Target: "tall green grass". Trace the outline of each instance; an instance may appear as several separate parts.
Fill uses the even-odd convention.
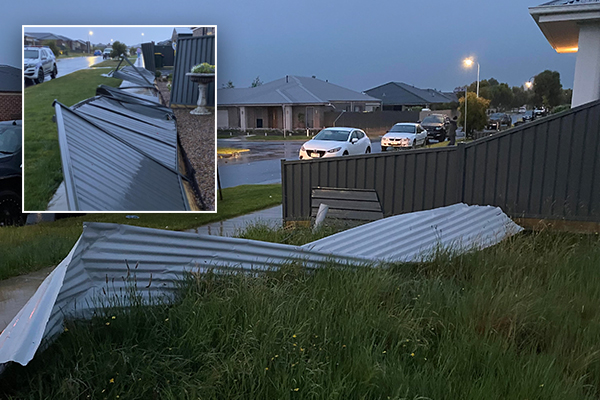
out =
[[[600,242],[598,237],[545,233],[519,235],[489,249],[453,257],[442,253],[425,263],[392,265],[387,268],[340,269],[333,266],[309,273],[297,266],[289,266],[257,276],[228,275],[217,272],[191,277],[182,286],[175,303],[145,307],[137,305],[129,311],[107,308],[90,322],[70,322],[59,340],[25,367],[12,365],[0,380],[0,390],[6,398],[104,399],[256,399],[597,399],[600,395]]]

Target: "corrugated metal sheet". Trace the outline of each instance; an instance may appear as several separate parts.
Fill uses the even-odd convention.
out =
[[[189,206],[181,185],[181,178],[176,169],[172,167],[176,151],[172,150],[168,160],[160,161],[163,156],[154,157],[149,153],[156,153],[163,149],[174,149],[169,143],[152,140],[135,141],[134,130],[118,129],[104,130],[113,112],[87,104],[80,106],[78,110],[72,110],[56,101],[55,107],[60,148],[69,210],[86,211],[156,211],[189,210]],[[90,114],[91,107],[109,115],[99,117],[95,115],[96,120],[90,119],[82,110]],[[140,146],[124,141],[125,136]],[[150,125],[157,132],[166,130]],[[98,123],[98,119],[104,119],[106,123]]]
[[[515,225],[502,225],[508,219],[497,209],[489,207],[471,207],[458,205],[445,209],[405,216],[407,225],[403,230],[394,218],[387,224],[382,224],[383,220],[362,226],[301,247],[249,240],[102,223],[85,223],[83,234],[67,257],[46,279],[34,295],[0,335],[0,364],[12,361],[25,365],[33,358],[43,339],[51,340],[63,331],[64,318],[89,318],[101,300],[109,301],[122,294],[135,277],[136,286],[141,295],[155,297],[172,292],[187,272],[202,272],[215,267],[234,272],[258,272],[299,260],[308,268],[318,268],[332,261],[347,265],[358,265],[386,260],[415,260],[414,247],[407,246],[404,252],[394,252],[391,256],[375,242],[366,243],[360,240],[376,232],[379,239],[385,232],[397,247],[402,238],[423,235],[428,247],[419,248],[424,252],[436,250],[438,243],[434,239],[438,233],[443,244],[464,243],[463,248],[486,247],[521,229]]]
[[[447,103],[453,100],[441,92],[431,89],[422,89],[400,82],[390,82],[386,84],[364,91],[369,95],[382,100],[383,105],[419,105]]]
[[[154,52],[155,54],[154,48],[154,44],[153,42],[150,42],[146,43],[142,43],[141,46],[143,56],[144,60],[144,65],[146,69],[154,73],[156,69],[155,65]]]
[[[138,94],[125,90],[104,85],[100,85],[96,90],[96,94],[113,98],[116,100],[126,102],[130,104],[137,104],[154,107],[168,113],[174,114],[171,109],[159,103],[159,99],[156,97],[151,97]]]
[[[252,88],[232,88],[219,90],[219,105],[270,105],[293,104],[327,104],[334,101],[380,102],[379,99],[315,78],[289,75],[289,76]]]
[[[435,208],[461,202],[474,205],[490,205],[502,208],[509,216],[542,219],[600,222],[600,163],[597,158],[600,153],[600,101],[595,101],[562,113],[550,116],[467,144],[450,147],[394,152],[306,161],[282,161],[283,216],[285,220],[306,219],[310,217],[310,194],[313,187],[330,187],[356,189],[376,189],[386,216]]]
[[[117,70],[112,73],[112,77],[123,80],[129,82],[138,87],[143,87],[154,88],[154,81],[155,77],[153,73],[144,68],[140,67],[136,67],[132,65],[129,65]]]
[[[186,75],[191,69],[194,66],[204,62],[215,65],[215,43],[216,39],[214,35],[209,36],[189,37],[179,37],[177,43],[173,73],[173,79],[170,103],[172,105],[196,105],[198,100],[198,85],[193,83]],[[214,106],[215,83],[208,84],[207,99],[207,106]]]
[[[523,230],[504,214],[500,208],[494,207],[469,206],[465,204],[456,204],[451,206],[400,215],[383,219],[330,236],[303,246],[305,249],[332,253],[338,255],[351,255],[357,257],[374,258],[381,261],[398,262],[410,262],[419,261],[430,256],[433,250],[447,249],[459,253],[463,251],[488,247],[497,243],[507,237]]]

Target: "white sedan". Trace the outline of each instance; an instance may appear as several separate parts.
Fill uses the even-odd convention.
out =
[[[415,148],[418,146],[425,146],[427,142],[427,131],[418,123],[397,123],[381,138],[381,150],[385,151],[389,148]]]
[[[371,151],[371,142],[367,135],[362,130],[354,128],[333,127],[321,130],[315,137],[302,145],[299,154],[299,159],[310,159],[332,157],[370,153]]]

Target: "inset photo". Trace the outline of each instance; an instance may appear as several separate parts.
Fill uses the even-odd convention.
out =
[[[33,26],[23,25],[23,212],[178,212],[195,211],[216,212],[215,194],[216,153],[215,132],[216,26]]]

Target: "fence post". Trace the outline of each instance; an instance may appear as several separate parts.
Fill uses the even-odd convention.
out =
[[[282,219],[285,224],[286,221],[288,216],[287,213],[287,202],[286,189],[287,183],[285,177],[285,159],[281,159],[281,165],[280,169],[281,173],[282,201]]]
[[[466,145],[463,143],[458,143],[455,148],[456,153],[457,157],[455,177],[456,177],[456,203],[460,203],[464,202],[465,177],[466,171],[465,167],[466,165]]]

